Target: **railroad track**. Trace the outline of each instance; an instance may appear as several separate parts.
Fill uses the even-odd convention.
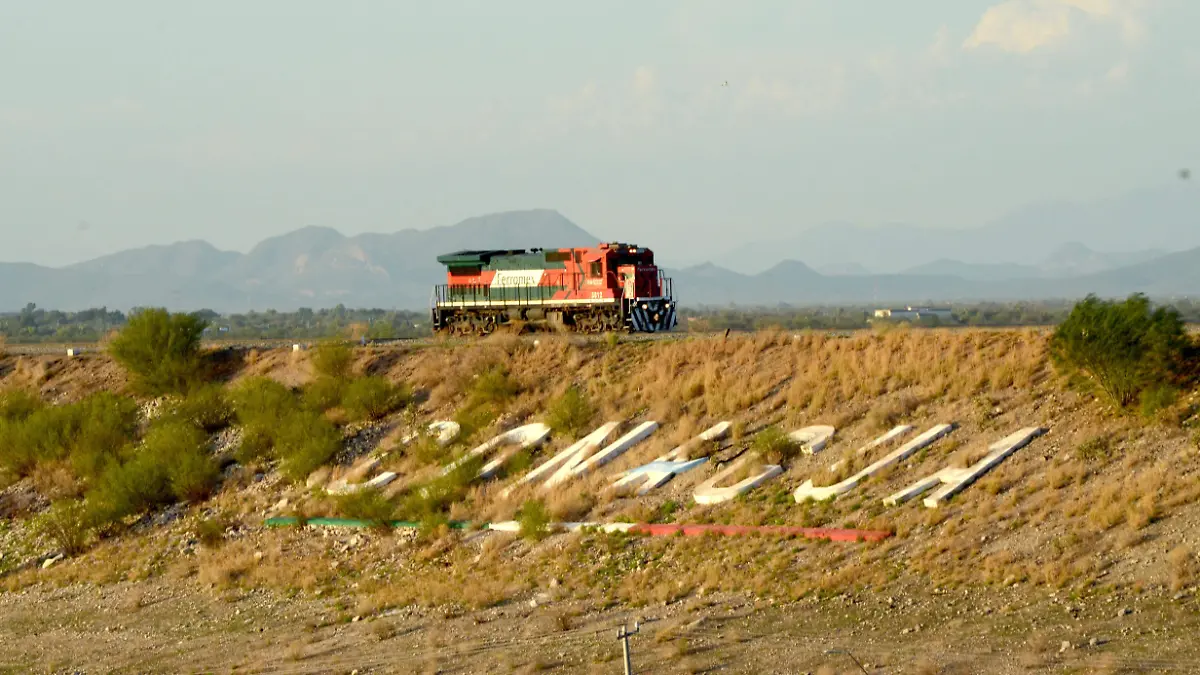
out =
[[[207,340],[202,343],[204,348],[263,349],[289,348],[296,343],[307,348],[329,338],[248,338],[237,340]],[[8,343],[0,351],[16,355],[36,355],[65,354],[68,349],[74,349],[77,354],[93,353],[104,349],[98,342],[72,342],[68,343]],[[441,345],[450,346],[470,344],[487,338],[472,336],[453,337],[439,336],[367,340],[366,346],[383,349]],[[620,342],[650,342],[713,337],[723,335],[726,331],[675,331],[660,333],[642,333],[620,334]],[[1048,330],[1052,327],[1024,326],[992,326],[982,327],[960,326],[947,326],[934,329],[916,328],[911,330],[983,330],[1006,331],[1029,329]],[[605,335],[566,333],[570,339],[584,343],[605,342]],[[859,333],[872,332],[872,328],[820,331],[831,337],[849,337]],[[518,337],[529,342],[561,334],[550,333],[529,333]],[[753,331],[735,331],[728,331],[729,336],[742,335]],[[1200,326],[1189,326],[1190,332],[1200,334]],[[803,330],[792,330],[798,334]]]
[[[71,348],[78,354],[94,353],[103,350],[103,345],[93,342],[72,342],[68,343],[44,343],[8,344],[3,347],[4,352],[16,355],[36,355],[65,354]],[[261,339],[204,341],[201,347],[209,349],[268,349],[289,348],[297,343],[306,348],[324,341],[320,338],[306,338],[278,339]],[[449,346],[462,345],[478,342],[485,338],[473,337],[431,337],[380,339],[366,341],[366,347],[385,349],[443,345]],[[621,334],[620,342],[640,342],[673,340],[718,335],[722,333],[670,332],[666,333],[645,333]],[[606,339],[602,335],[588,335],[570,334],[569,338],[582,342],[602,342]],[[518,336],[529,343],[549,335],[535,333]],[[354,341],[348,341],[354,345],[359,345]]]

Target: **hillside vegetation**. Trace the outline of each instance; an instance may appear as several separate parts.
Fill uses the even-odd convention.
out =
[[[170,577],[218,589],[265,587],[303,593],[346,592],[359,615],[409,605],[489,607],[553,587],[557,597],[636,606],[738,591],[786,601],[868,589],[1042,587],[1081,593],[1179,593],[1198,582],[1200,463],[1191,345],[1173,315],[1156,314],[1137,297],[1125,303],[1085,304],[1063,325],[1078,332],[1125,315],[1130,333],[1147,337],[1110,347],[1073,343],[1064,332],[894,329],[845,337],[779,332],[658,342],[585,342],[571,337],[498,335],[470,345],[363,349],[331,343],[305,353],[280,350],[198,352],[201,379],[149,399],[136,367],[128,380],[105,355],[0,358],[0,486],[1,535],[12,554],[0,559],[0,584],[11,590],[42,582]],[[763,536],[732,538],[658,538],[596,533],[553,534],[547,523],[579,520],[824,526],[886,530],[894,535],[878,544],[837,544]],[[660,430],[606,467],[547,492],[526,486],[500,494],[533,467],[608,420],[659,422]],[[855,452],[897,423],[923,430],[942,422],[958,425],[948,437],[832,502],[796,504],[790,492],[807,479],[830,485],[889,451]],[[946,466],[967,466],[1004,435],[1031,425],[1050,430],[944,506],[929,510],[917,501],[885,508],[882,498]],[[620,471],[646,463],[723,419],[734,429],[709,462],[643,497],[622,497],[604,489]],[[416,538],[377,528],[353,555],[305,529],[264,529],[263,515],[421,520]],[[784,474],[731,503],[705,507],[690,499],[695,486],[747,451],[783,464]],[[479,459],[441,470],[503,429],[543,421],[554,430],[546,447],[519,453],[491,480],[475,480]],[[400,478],[384,489],[337,497],[306,485],[346,476],[357,459],[371,453]],[[796,452],[781,433],[815,423],[837,427],[829,449],[812,456]],[[437,419],[457,420],[463,432],[444,448],[427,436],[404,439]],[[519,519],[524,537],[449,528],[451,521],[490,522]],[[40,562],[61,552],[71,557],[42,570]],[[1107,374],[1113,368],[1128,381],[1114,390]],[[1108,349],[1109,361],[1081,356]]]

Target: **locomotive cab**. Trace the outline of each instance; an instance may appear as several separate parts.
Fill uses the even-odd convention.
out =
[[[634,332],[655,332],[669,330],[676,326],[675,308],[669,280],[665,278],[654,263],[653,252],[645,248],[617,243],[600,246],[608,249],[611,253],[617,292],[622,299],[622,311],[627,327]]]

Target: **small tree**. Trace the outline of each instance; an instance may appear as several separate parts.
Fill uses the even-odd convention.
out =
[[[1057,365],[1069,374],[1081,374],[1095,384],[1119,407],[1126,407],[1138,400],[1140,393],[1151,384],[1169,383],[1181,375],[1186,358],[1189,342],[1182,319],[1176,310],[1164,307],[1152,308],[1148,299],[1140,294],[1133,294],[1123,302],[1103,301],[1091,295],[1075,305],[1069,316],[1057,328],[1051,340],[1051,355]]]
[[[37,529],[57,545],[66,556],[73,556],[85,551],[91,534],[89,526],[86,507],[83,502],[68,499],[54,502],[37,522]]]
[[[520,535],[528,539],[541,540],[549,534],[550,514],[544,502],[540,499],[532,499],[526,501],[519,510],[517,517]]]
[[[184,393],[201,379],[202,365],[200,354],[200,340],[207,323],[193,314],[171,314],[164,309],[153,308],[142,310],[132,315],[127,324],[108,346],[114,358],[126,368],[134,378],[136,386],[147,394]]]
[[[411,393],[406,386],[394,384],[381,376],[369,376],[354,380],[345,388],[342,405],[351,418],[357,420],[377,420],[408,404],[411,399]]]
[[[347,380],[351,377],[354,355],[351,347],[343,342],[329,341],[318,345],[312,352],[311,361],[314,369],[318,375],[339,380]]]

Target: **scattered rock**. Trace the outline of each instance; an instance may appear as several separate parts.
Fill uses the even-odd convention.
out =
[[[229,456],[231,460],[233,452],[241,446],[244,435],[242,427],[238,426],[232,426],[224,429],[214,435],[210,441],[210,448],[213,454],[219,457],[224,457]]]

